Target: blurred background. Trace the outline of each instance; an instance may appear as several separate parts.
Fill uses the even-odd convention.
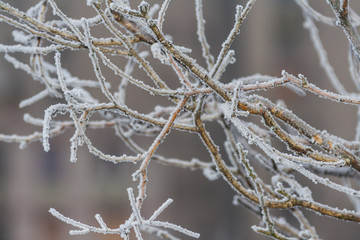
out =
[[[86,148],[80,148],[77,163],[69,163],[69,140],[73,133],[69,130],[62,135],[51,139],[51,151],[45,154],[40,143],[36,142],[21,151],[17,144],[0,143],[0,239],[20,240],[27,239],[46,240],[79,239],[119,239],[119,237],[90,234],[83,236],[69,236],[68,232],[72,228],[51,216],[48,211],[51,206],[67,216],[90,225],[97,225],[94,215],[99,212],[109,227],[116,227],[128,218],[130,211],[126,188],[138,186],[130,179],[137,166],[130,164],[112,164],[101,160],[88,153]],[[222,81],[228,82],[235,78],[257,73],[280,76],[283,69],[295,75],[301,73],[320,88],[333,89],[318,63],[318,58],[310,41],[308,32],[303,28],[303,18],[300,8],[291,0],[258,0],[242,27],[241,32],[232,47],[236,52],[236,64],[230,65]],[[169,197],[175,200],[159,218],[201,233],[200,239],[268,239],[254,233],[249,227],[258,223],[259,219],[240,206],[235,206],[231,203],[235,192],[221,179],[210,182],[200,172],[166,166],[153,162],[149,170],[150,178],[147,198],[142,209],[144,216],[148,216]],[[29,113],[42,119],[45,108],[56,102],[50,99],[43,100],[33,106],[19,109],[18,105],[21,100],[29,97],[43,89],[39,83],[4,60],[1,53],[0,62],[0,134],[29,134],[40,129],[23,122],[23,114]],[[282,99],[291,110],[314,127],[350,140],[355,138],[357,108],[353,106],[326,101],[310,94],[301,98],[286,88],[271,89],[263,95],[275,101]],[[172,0],[165,18],[164,33],[171,35],[175,44],[193,49],[192,55],[203,67],[205,62],[201,58],[201,49],[197,40],[194,0]],[[204,0],[204,7],[206,33],[212,54],[216,57],[234,22],[235,4],[247,4],[244,0],[238,1]],[[348,91],[355,89],[350,79],[347,60],[348,46],[346,38],[341,30],[318,23],[320,35],[336,72]],[[163,155],[189,159],[196,157],[202,160],[210,160],[206,150],[197,136],[173,131],[157,151]],[[360,232],[359,224],[341,222],[304,211],[322,239],[358,239]],[[86,51],[68,51],[62,55],[62,64],[76,76],[86,79],[95,79]],[[128,151],[114,134],[112,129],[87,131],[95,146],[108,153],[121,154]],[[345,195],[315,185],[314,199],[341,208],[352,207]],[[57,2],[62,11],[71,17],[76,18],[93,16],[96,12],[83,1],[62,0]],[[148,112],[161,100],[138,94],[138,90],[130,88],[131,92],[127,100],[130,106],[139,111]],[[0,23],[0,43],[13,44],[11,33],[13,29],[4,23]],[[328,16],[334,15],[325,1],[308,1],[317,10]],[[7,0],[7,2],[23,11],[38,1]],[[208,123],[215,141],[220,143],[224,138],[217,124]],[[351,6],[360,13],[360,1],[351,1]],[[28,56],[13,55],[24,61],[28,61]],[[149,146],[151,138],[143,140],[143,146]],[[310,181],[304,179],[303,183],[314,187]],[[53,55],[49,55],[46,60],[53,62]],[[130,1],[135,8],[139,1]],[[148,1],[162,4],[161,0]],[[119,65],[124,64],[124,60],[119,59]],[[176,235],[183,239],[189,239],[181,235]],[[49,10],[48,17],[54,18]],[[290,216],[290,222],[296,222]]]

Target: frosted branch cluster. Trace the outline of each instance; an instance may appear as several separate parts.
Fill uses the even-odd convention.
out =
[[[81,230],[71,230],[69,235],[81,235],[86,234],[91,232],[105,234],[115,234],[119,235],[124,239],[130,239],[129,235],[131,230],[134,229],[137,239],[143,239],[142,235],[140,230],[154,234],[160,237],[167,237],[167,239],[178,239],[167,231],[162,228],[175,230],[184,234],[190,236],[194,238],[199,238],[200,234],[191,231],[174,224],[167,222],[159,221],[155,220],[159,215],[173,200],[169,199],[162,204],[152,215],[149,219],[146,220],[141,216],[140,209],[138,209],[132,188],[127,189],[131,207],[133,212],[129,219],[125,223],[114,229],[108,227],[102,218],[100,214],[96,214],[95,217],[100,227],[96,227],[87,225],[83,223],[76,221],[63,215],[56,210],[52,208],[49,211],[52,215],[62,221]]]
[[[234,24],[222,43],[219,55],[214,55],[207,40],[202,0],[194,0],[197,34],[206,66],[199,65],[196,60],[189,56],[191,49],[176,44],[163,30],[166,19],[172,17],[165,15],[171,0],[164,0],[161,6],[143,1],[137,7],[124,0],[87,0],[87,9],[95,14],[91,18],[70,19],[57,5],[56,0],[42,0],[24,12],[0,0],[0,19],[13,27],[14,45],[0,44],[0,50],[8,62],[42,84],[37,94],[20,102],[19,108],[37,104],[42,99],[54,98],[59,101],[44,110],[44,118],[38,119],[28,113],[24,115],[24,121],[40,129],[26,136],[0,134],[0,141],[19,143],[22,149],[32,142],[41,141],[44,151],[51,151],[50,139],[67,131],[73,132],[70,142],[70,162],[78,162],[78,148],[83,146],[100,159],[114,163],[132,162],[139,167],[132,175],[138,186],[136,194],[131,187],[128,192],[132,212],[127,221],[114,229],[108,227],[99,214],[95,216],[99,226],[90,226],[67,217],[52,208],[49,213],[77,229],[70,231],[72,235],[94,232],[104,234],[116,234],[127,240],[131,231],[139,239],[143,239],[142,232],[153,234],[165,239],[177,239],[170,231],[176,231],[198,239],[200,235],[177,225],[155,219],[170,203],[170,199],[160,206],[149,219],[145,220],[140,212],[147,195],[147,183],[152,180],[147,167],[156,162],[176,167],[200,171],[210,181],[221,178],[234,190],[234,205],[242,205],[260,217],[259,226],[253,226],[253,230],[276,239],[319,239],[317,232],[302,212],[308,208],[324,216],[354,222],[360,222],[359,201],[360,141],[360,116],[354,141],[343,139],[311,126],[283,105],[274,103],[259,94],[270,89],[283,86],[305,97],[308,93],[330,100],[360,107],[360,38],[356,28],[360,23],[360,17],[349,7],[349,1],[327,0],[329,8],[333,10],[335,16],[326,16],[312,8],[307,0],[295,0],[304,15],[304,25],[319,57],[319,68],[324,71],[335,91],[331,92],[318,87],[302,74],[295,75],[279,68],[279,77],[256,74],[228,81],[222,77],[228,66],[236,62],[236,54],[231,45],[240,33],[240,29],[247,16],[252,10],[255,0],[248,0],[244,6],[238,4],[234,10]],[[349,42],[349,64],[350,74],[357,88],[352,92],[346,89],[332,67],[318,32],[317,23],[341,28]],[[181,131],[198,136],[209,153],[208,159],[197,159],[185,160],[165,157],[156,153],[158,148],[172,131]],[[309,186],[305,186],[296,178],[300,175],[327,188],[338,191],[351,199],[354,209],[340,209],[314,200]],[[87,133],[88,128],[99,129],[112,128],[119,139],[131,150],[133,154],[111,155],[102,151],[94,145]],[[80,79],[63,67],[62,59],[64,51],[87,51],[95,79]],[[139,88],[143,94],[156,95],[167,100],[172,104],[154,106],[150,113],[144,113],[130,107],[127,94],[129,84]],[[205,122],[214,122],[220,125],[226,137],[223,153],[211,136],[212,132]],[[154,66],[159,62],[176,74],[177,87],[162,77]],[[292,214],[298,222],[296,226],[284,219],[272,215],[274,209],[282,209]],[[152,143],[144,150],[136,141],[136,135],[153,137]],[[104,70],[110,70],[118,77],[117,86],[112,85],[104,74]],[[269,182],[258,173],[259,168],[267,169],[272,176]],[[109,37],[96,37],[95,29],[100,27],[108,31]],[[30,56],[29,62],[21,62],[14,53],[22,53]],[[143,71],[146,75],[143,80],[135,77],[134,71]],[[115,58],[127,59],[127,64],[119,66]],[[277,144],[280,140],[287,150],[280,150]],[[95,96],[94,89],[100,89],[103,96]],[[250,116],[259,118],[261,123],[252,121]],[[344,180],[341,185],[336,178]]]

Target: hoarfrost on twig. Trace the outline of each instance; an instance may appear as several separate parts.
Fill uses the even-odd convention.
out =
[[[141,234],[141,230],[148,231],[160,231],[164,234],[167,234],[167,232],[158,228],[170,229],[181,233],[194,238],[199,238],[200,234],[191,231],[187,229],[177,225],[165,221],[156,221],[155,219],[172,202],[172,199],[169,199],[162,204],[153,214],[148,220],[143,219],[141,215],[140,210],[137,208],[132,188],[128,188],[127,190],[130,203],[133,212],[127,221],[123,224],[122,224],[117,228],[109,228],[106,224],[102,218],[100,214],[96,214],[95,218],[100,226],[101,227],[96,227],[85,224],[65,216],[56,210],[52,208],[49,211],[52,215],[67,224],[80,229],[81,230],[71,230],[69,235],[75,235],[86,234],[91,232],[105,234],[115,234],[119,235],[123,237],[129,233],[131,229],[135,230],[137,238],[142,240]],[[131,218],[134,214],[135,218]]]
[[[161,6],[142,1],[134,9],[128,0],[86,0],[87,5],[95,9],[95,16],[78,19],[71,18],[59,8],[55,0],[41,0],[24,12],[0,0],[0,20],[17,29],[12,32],[13,41],[12,45],[0,44],[0,52],[5,53],[5,60],[26,73],[41,84],[40,90],[20,102],[19,107],[26,109],[44,99],[55,98],[56,102],[45,109],[43,119],[25,112],[23,121],[35,127],[42,127],[42,131],[34,131],[26,135],[0,134],[0,141],[19,143],[20,149],[35,141],[41,142],[45,151],[50,151],[50,139],[65,132],[69,129],[73,131],[70,140],[70,162],[76,162],[78,158],[78,148],[85,145],[88,151],[100,159],[114,163],[126,162],[141,163],[132,176],[138,187],[136,195],[131,187],[127,189],[131,212],[130,217],[116,228],[109,228],[102,216],[96,213],[95,218],[99,226],[91,226],[67,217],[52,208],[48,211],[57,218],[74,227],[69,234],[74,235],[91,233],[116,234],[125,240],[130,240],[130,231],[138,239],[142,239],[145,232],[166,239],[179,239],[169,232],[175,231],[197,239],[200,235],[175,224],[157,220],[159,215],[173,202],[169,198],[146,219],[142,214],[142,207],[147,195],[148,182],[151,178],[148,169],[152,162],[199,171],[211,182],[222,177],[236,192],[233,203],[242,205],[260,217],[261,225],[252,227],[254,231],[278,239],[320,239],[315,230],[302,212],[302,208],[309,209],[323,215],[360,223],[359,205],[360,193],[351,179],[359,180],[357,174],[360,170],[359,152],[360,121],[356,129],[355,141],[346,140],[311,126],[287,108],[287,99],[271,101],[257,93],[283,86],[304,98],[308,92],[318,97],[355,106],[358,110],[357,116],[360,120],[360,55],[360,38],[356,28],[360,25],[360,17],[350,6],[348,1],[326,1],[336,15],[330,18],[312,8],[307,0],[295,0],[303,12],[305,19],[304,27],[308,30],[321,66],[334,88],[334,92],[318,87],[302,74],[295,76],[283,70],[280,77],[258,74],[237,78],[229,83],[223,78],[228,66],[235,62],[235,49],[230,49],[243,23],[256,1],[248,0],[244,6],[236,5],[234,24],[221,45],[219,53],[215,59],[210,51],[210,45],[205,35],[204,0],[195,0],[195,13],[198,39],[206,67],[201,66],[190,55],[193,49],[173,44],[177,41],[164,32],[163,24],[168,17],[170,0],[164,0]],[[326,52],[314,21],[332,26],[339,25],[344,32],[349,44],[348,60],[350,75],[358,91],[350,94],[344,87],[345,83],[337,77]],[[212,159],[185,160],[156,153],[160,145],[174,129],[199,136]],[[296,172],[315,182],[348,196],[356,211],[335,208],[315,201],[312,196],[311,187],[298,180]],[[92,143],[95,136],[88,135],[88,128],[97,129],[112,128],[119,139],[133,154],[108,155]],[[73,52],[86,51],[95,79],[80,79],[63,67],[62,60],[63,53],[69,50]],[[165,100],[157,103],[145,113],[132,107],[132,87]],[[226,137],[224,143],[225,152],[211,139],[212,130],[209,122],[218,122]],[[273,217],[273,209],[286,209],[295,217],[299,224],[295,227],[281,217]],[[176,74],[176,86],[169,80],[169,75],[160,73],[158,63]],[[137,136],[154,138],[148,148],[143,147]],[[262,167],[272,175],[270,184],[257,169]],[[107,29],[111,36],[96,37],[99,28]],[[28,63],[18,57],[19,53],[29,55]],[[340,177],[345,180],[340,184],[328,176]],[[127,63],[123,67],[117,58],[124,58]],[[135,95],[135,99],[142,105],[143,97]],[[110,81],[114,82],[117,90],[111,89]],[[280,151],[278,143],[287,148]],[[257,116],[261,121],[252,120]],[[46,13],[52,10],[53,16]],[[137,68],[144,73],[139,75]],[[58,119],[57,115],[66,115]]]

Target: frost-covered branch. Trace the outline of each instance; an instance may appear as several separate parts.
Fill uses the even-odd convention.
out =
[[[211,47],[205,34],[205,1],[195,0],[196,31],[206,66],[202,66],[191,54],[191,48],[181,46],[167,34],[164,25],[171,15],[167,14],[171,1],[164,0],[161,6],[143,1],[136,7],[126,0],[87,1],[87,7],[94,16],[77,19],[70,18],[57,4],[56,0],[42,0],[34,6],[24,12],[0,0],[0,20],[12,26],[14,42],[8,45],[0,43],[0,51],[8,62],[41,84],[37,92],[21,101],[18,106],[25,110],[41,101],[55,99],[44,111],[43,118],[36,118],[28,113],[24,115],[24,121],[38,129],[27,135],[0,134],[0,141],[18,143],[22,148],[33,142],[41,142],[45,151],[51,151],[51,139],[67,131],[72,131],[70,142],[70,162],[81,161],[77,151],[83,146],[100,159],[114,163],[132,162],[137,168],[132,176],[138,187],[136,193],[131,187],[127,189],[132,212],[128,219],[117,228],[109,228],[99,214],[94,216],[100,226],[91,226],[66,217],[51,207],[50,214],[76,228],[69,233],[75,235],[93,232],[104,234],[116,234],[127,240],[132,233],[138,239],[143,239],[144,232],[166,239],[178,239],[167,230],[175,231],[197,239],[200,235],[184,228],[157,218],[173,200],[167,200],[147,219],[142,214],[142,208],[147,200],[147,186],[152,179],[148,168],[157,162],[165,165],[192,170],[199,170],[209,182],[222,178],[235,193],[233,205],[241,205],[258,216],[261,222],[252,230],[276,239],[319,239],[316,229],[303,213],[306,208],[324,216],[360,223],[359,205],[360,191],[353,182],[359,181],[360,163],[360,109],[357,115],[359,121],[354,141],[344,139],[312,126],[286,107],[286,100],[275,103],[260,94],[273,88],[284,87],[305,98],[307,93],[342,104],[349,104],[360,108],[360,42],[356,27],[360,25],[360,18],[350,6],[349,1],[327,0],[328,6],[336,13],[334,17],[326,16],[312,7],[307,0],[296,0],[305,18],[304,22],[319,58],[319,64],[335,90],[330,91],[314,85],[312,76],[294,75],[280,68],[277,76],[256,74],[237,78],[231,81],[225,79],[224,74],[230,64],[235,64],[236,51],[232,47],[247,16],[256,10],[255,0],[247,0],[245,6],[238,5],[233,9],[234,21],[215,59],[210,51]],[[348,53],[349,71],[357,89],[350,92],[345,89],[346,83],[336,75],[336,68],[331,65],[316,24],[326,24],[331,27],[340,26],[346,35],[351,46]],[[174,130],[198,136],[209,153],[209,158],[187,160],[161,155],[160,146]],[[100,132],[106,128],[112,128],[119,141],[130,150],[132,154],[113,155],[107,154],[94,145],[88,132],[90,128]],[[329,206],[313,198],[312,187],[305,184],[299,175],[328,190],[334,190],[348,198],[354,205],[353,209],[341,209],[336,206]],[[88,69],[93,73],[92,79],[79,79],[63,66],[62,55],[69,50],[76,54],[78,50],[86,51],[90,65]],[[140,90],[136,100],[143,101],[140,95],[155,95],[163,100],[160,104],[154,104],[149,112],[138,111],[130,101],[131,86]],[[226,137],[223,150],[213,138],[213,131],[206,122],[217,122]],[[272,214],[278,209],[285,210],[297,219],[298,226],[288,223],[286,213]],[[138,136],[152,138],[152,142],[147,146],[140,142]],[[28,62],[19,59],[19,53],[30,56]],[[269,171],[271,178],[262,176],[261,170]],[[103,37],[96,37],[98,29],[102,29]],[[118,58],[125,59],[126,65],[119,64]],[[50,9],[54,14],[45,14]]]
[[[156,233],[160,233],[164,236],[168,236],[168,239],[173,239],[172,235],[163,229],[170,229],[184,234],[194,238],[199,238],[199,234],[186,229],[174,224],[167,222],[155,220],[158,215],[162,213],[165,209],[174,200],[169,199],[162,204],[152,215],[149,219],[146,220],[142,218],[140,211],[137,207],[135,201],[132,188],[127,189],[131,207],[133,211],[132,216],[117,228],[109,228],[106,224],[99,213],[94,216],[100,227],[91,226],[77,221],[63,215],[59,212],[53,208],[48,211],[55,217],[69,225],[77,228],[81,230],[70,230],[70,235],[83,235],[92,232],[102,234],[113,234],[120,235],[124,239],[129,239],[129,234],[132,229],[135,229],[136,235],[138,239],[142,239],[141,235],[140,230],[147,232]]]

